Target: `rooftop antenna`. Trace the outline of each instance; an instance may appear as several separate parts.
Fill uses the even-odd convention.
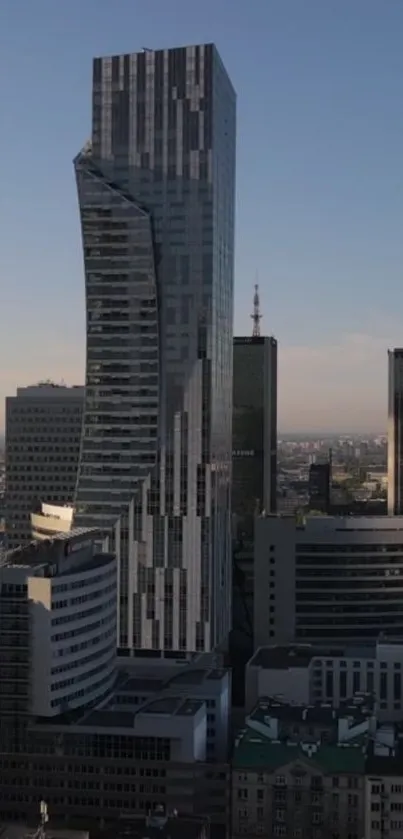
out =
[[[252,337],[260,337],[260,321],[262,317],[260,313],[260,309],[259,288],[258,284],[255,284],[254,289],[253,308],[253,312],[251,316],[253,323]]]

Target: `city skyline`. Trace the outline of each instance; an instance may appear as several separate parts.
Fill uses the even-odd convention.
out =
[[[4,428],[4,396],[43,377],[80,383],[84,377],[85,332],[82,270],[70,149],[79,148],[88,115],[86,96],[92,55],[130,51],[147,46],[216,41],[238,93],[239,115],[235,335],[250,335],[253,288],[257,273],[263,310],[262,334],[276,336],[279,346],[279,427],[280,431],[382,431],[387,425],[387,349],[403,344],[401,271],[402,251],[399,222],[402,215],[400,145],[403,117],[398,107],[403,66],[400,44],[403,6],[374,0],[340,1],[336,8],[317,0],[272,2],[252,12],[237,1],[231,5],[231,28],[224,10],[211,3],[213,26],[204,22],[210,17],[190,3],[159,4],[159,14],[122,0],[118,17],[105,0],[80,5],[73,1],[60,17],[49,0],[19,3],[3,0],[0,33],[4,114],[0,151],[9,162],[4,175],[8,211],[4,215],[0,270],[7,283],[0,340],[0,428]],[[29,97],[27,77],[38,91],[38,97]],[[21,6],[25,12],[26,30],[20,30]],[[56,107],[57,119],[49,119],[49,109]],[[26,142],[26,124],[30,124],[30,143]],[[246,25],[253,35],[244,39]],[[65,106],[57,108],[58,96]]]

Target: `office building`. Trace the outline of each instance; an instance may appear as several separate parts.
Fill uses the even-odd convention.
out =
[[[403,515],[403,349],[395,349],[388,352],[388,496],[388,515]]]
[[[252,337],[235,337],[233,351],[233,445],[232,478],[233,572],[233,616],[231,642],[231,658],[234,670],[234,703],[243,705],[244,677],[244,667],[253,650],[253,590],[254,518],[264,510],[268,512],[276,510],[277,456],[277,343],[274,338],[260,336],[260,318],[258,290],[255,286],[254,311],[254,327]]]
[[[243,541],[253,542],[254,516],[264,511],[268,513],[276,511],[277,455],[277,341],[271,337],[234,337],[233,376],[233,462],[232,513],[234,517],[237,537]]]
[[[309,510],[328,514],[330,512],[330,494],[331,472],[331,461],[323,463],[314,463],[310,465],[309,472],[308,488],[309,496]]]
[[[221,836],[229,819],[229,766],[230,672],[217,664],[220,656],[194,653],[189,662],[166,657],[117,657],[117,567],[114,555],[98,551],[99,531],[79,528],[1,555],[0,563],[0,819],[14,819],[18,806],[21,819],[34,819],[40,797],[44,794],[55,821],[72,818],[96,825],[115,822],[124,811],[140,818],[161,804],[167,812],[175,808],[183,815],[209,817]]]
[[[109,693],[116,679],[116,610],[117,584],[116,561],[112,555],[94,553],[93,542],[97,532],[91,529],[77,529],[67,537],[59,535],[44,543],[30,543],[26,547],[4,552],[0,569],[0,729],[2,746],[17,714],[51,718],[101,700]]]
[[[352,644],[374,643],[383,632],[388,637],[403,639],[403,517],[323,516],[301,517],[260,516],[256,521],[255,530],[254,594],[254,647],[296,642]]]
[[[18,388],[16,396],[6,398],[6,438],[5,461],[6,470],[5,511],[6,544],[9,550],[32,540],[30,515],[44,502],[62,505],[71,504],[74,496],[78,468],[84,397],[84,387],[71,387],[45,382],[31,387]]]
[[[228,637],[231,611],[231,556],[230,509],[232,414],[232,346],[236,95],[215,47],[211,44],[94,59],[92,138],[75,159],[83,238],[88,322],[85,427],[76,502],[78,522],[112,528],[119,565],[119,631],[121,647],[187,652],[213,649]]]
[[[375,700],[378,721],[385,723],[403,721],[403,642],[385,639],[376,643],[363,646],[309,645],[305,644],[263,647],[259,648],[248,663],[246,669],[246,709],[250,711],[260,699],[268,696],[281,697],[282,701],[309,706],[319,702],[330,704],[334,709],[338,709],[346,702],[366,693]]]
[[[403,831],[403,752],[401,731],[390,729],[385,738],[385,745],[382,750],[378,748],[375,753],[370,755],[366,761],[365,792],[365,839],[401,839]]]

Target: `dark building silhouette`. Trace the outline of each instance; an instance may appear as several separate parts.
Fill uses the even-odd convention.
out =
[[[252,643],[253,627],[253,547],[255,515],[263,510],[274,512],[276,508],[277,460],[277,341],[273,338],[258,335],[260,318],[258,292],[255,287],[253,322],[253,337],[234,337],[233,382],[233,449],[232,472],[232,501],[234,548],[233,557],[233,614],[230,652],[233,671],[233,703],[242,706],[244,699],[244,668],[253,651]]]
[[[311,510],[326,513],[330,513],[330,493],[331,471],[331,461],[323,463],[312,463],[309,470],[309,482],[308,486],[309,496],[309,506]]]
[[[275,512],[276,507],[277,459],[277,341],[271,337],[256,336],[258,337],[234,337],[233,387],[233,450],[232,473],[232,511],[238,536],[252,541],[255,514],[262,511]]]
[[[403,515],[403,348],[397,348],[388,352],[388,505],[388,515]]]

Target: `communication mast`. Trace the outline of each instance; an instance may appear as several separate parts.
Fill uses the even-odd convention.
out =
[[[252,337],[260,337],[260,321],[262,317],[260,313],[259,285],[258,287],[257,283],[254,287],[255,291],[253,301],[253,312],[251,316],[253,323]]]

